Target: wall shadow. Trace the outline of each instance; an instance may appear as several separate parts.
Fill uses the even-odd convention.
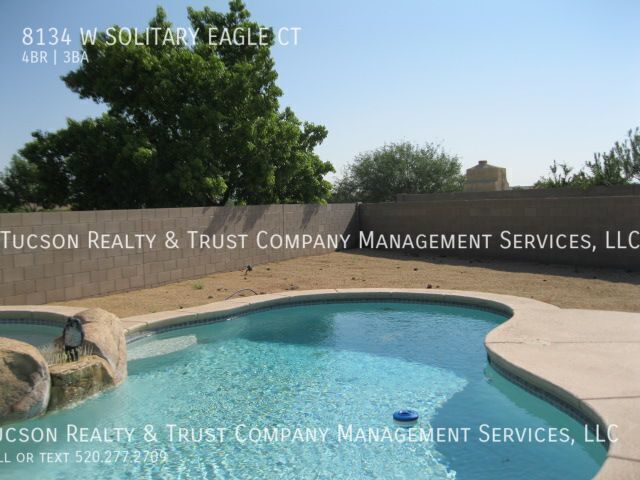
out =
[[[586,279],[595,279],[618,283],[626,283],[634,285],[640,285],[640,271],[629,270],[606,267],[589,267],[564,264],[546,263],[523,260],[514,260],[494,259],[482,257],[441,255],[426,254],[421,252],[361,249],[349,249],[347,253],[370,257],[390,259],[400,261],[422,261],[427,263],[488,269],[499,272],[522,273],[527,273]]]

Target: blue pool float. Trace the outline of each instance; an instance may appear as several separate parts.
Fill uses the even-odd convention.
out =
[[[410,410],[399,410],[393,413],[393,419],[397,422],[404,424],[409,424],[414,423],[419,419],[419,415],[416,411]]]

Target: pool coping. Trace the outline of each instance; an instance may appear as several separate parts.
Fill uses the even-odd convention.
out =
[[[174,328],[226,320],[241,314],[288,305],[337,301],[389,300],[426,302],[489,309],[511,317],[487,334],[484,341],[489,361],[501,374],[571,414],[598,427],[603,435],[610,426],[619,425],[612,433],[618,439],[609,445],[607,458],[595,478],[599,480],[640,478],[640,313],[566,309],[528,298],[480,292],[425,289],[366,288],[362,289],[334,289],[291,291],[237,298],[194,307],[122,318],[129,340]],[[0,307],[0,322],[12,319],[22,323],[63,324],[66,317],[82,311],[81,307],[45,306]]]

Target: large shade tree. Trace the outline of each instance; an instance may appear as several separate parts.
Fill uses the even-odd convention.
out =
[[[383,202],[394,201],[398,193],[429,193],[461,190],[465,179],[461,173],[461,164],[457,156],[449,154],[437,144],[427,143],[422,146],[406,142],[390,143],[374,150],[359,154],[346,168],[344,176],[334,184],[333,201]]]
[[[241,0],[232,0],[228,12],[188,9],[190,24],[199,32],[195,45],[162,43],[162,35],[142,45],[110,42],[106,32],[98,33],[96,40],[83,46],[89,60],[62,78],[66,85],[81,96],[107,105],[107,112],[99,118],[68,122],[67,128],[52,133],[36,132],[5,174],[2,199],[6,197],[15,173],[28,172],[30,181],[35,181],[30,199],[47,208],[57,205],[68,205],[80,209],[220,205],[231,201],[250,204],[272,203],[323,202],[328,198],[331,186],[323,177],[334,169],[329,162],[323,162],[313,150],[326,138],[327,130],[322,126],[300,121],[289,108],[280,109],[279,100],[282,92],[276,83],[277,75],[270,52],[275,39],[271,30],[259,41],[260,25],[250,20],[250,15]],[[252,41],[216,44],[209,41],[209,28],[219,32],[241,30],[245,36],[252,35]],[[162,8],[158,8],[150,28],[172,28]]]

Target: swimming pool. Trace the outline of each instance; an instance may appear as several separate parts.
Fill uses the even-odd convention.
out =
[[[0,476],[11,478],[30,474],[40,478],[65,478],[71,475],[94,478],[369,478],[492,479],[525,477],[531,479],[592,478],[604,460],[607,451],[599,444],[585,442],[585,426],[500,376],[487,363],[483,339],[504,317],[492,312],[458,306],[374,301],[281,307],[243,315],[228,321],[177,329],[140,339],[129,344],[129,378],[124,385],[77,407],[23,423],[17,426],[55,430],[59,436],[57,443],[1,443],[10,456],[23,451],[68,453],[66,462],[0,465]],[[406,408],[417,410],[422,418],[413,429],[397,429],[392,420],[393,411]],[[97,434],[99,441],[83,442],[78,433],[66,443],[68,424]],[[115,434],[124,428],[134,429],[129,439],[126,432]],[[155,442],[144,433],[158,434]]]

